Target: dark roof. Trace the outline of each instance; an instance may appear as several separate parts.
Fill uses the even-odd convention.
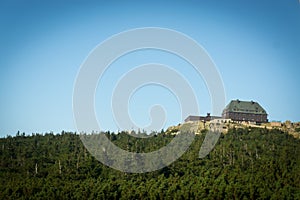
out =
[[[267,114],[266,112],[259,103],[252,101],[248,101],[232,100],[225,108],[223,112],[227,111],[228,112],[235,112],[257,114]]]
[[[192,115],[188,116],[185,120],[186,121],[196,121],[201,120],[202,117],[200,116],[190,116]]]
[[[210,121],[210,120],[222,118],[221,116],[211,116],[210,113],[207,113],[207,116],[191,116],[193,115],[188,116],[185,120],[185,122],[192,121]]]

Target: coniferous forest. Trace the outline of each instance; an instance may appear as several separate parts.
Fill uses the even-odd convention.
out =
[[[226,135],[222,135],[217,144],[207,157],[202,159],[198,158],[200,148],[206,133],[197,136],[187,152],[179,159],[170,165],[157,171],[139,174],[124,173],[108,167],[96,160],[84,147],[78,134],[63,132],[59,134],[48,133],[44,134],[33,134],[29,136],[19,133],[15,136],[9,136],[0,139],[0,199],[300,199],[300,140],[293,137],[279,130],[253,129],[230,129]],[[116,145],[126,150],[136,152],[150,152],[156,150],[170,142],[174,136],[162,132],[146,139],[132,137],[124,132],[116,133],[104,133]]]

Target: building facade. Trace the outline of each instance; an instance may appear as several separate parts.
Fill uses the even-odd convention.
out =
[[[232,100],[224,109],[222,114],[222,118],[229,119],[233,121],[238,121],[243,122],[241,121],[250,122],[254,122],[258,124],[264,123],[268,122],[267,116],[267,112],[265,110],[259,103],[252,101],[248,101]]]

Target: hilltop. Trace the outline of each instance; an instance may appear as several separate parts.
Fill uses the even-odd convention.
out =
[[[229,129],[236,128],[234,129],[240,128],[244,129],[248,128],[256,128],[272,130],[279,130],[291,135],[296,138],[300,139],[300,122],[292,122],[288,120],[282,123],[283,122],[273,122],[263,123],[258,125],[254,123],[246,122],[236,122],[229,119],[214,119],[214,120],[203,122],[205,121],[192,121],[186,122],[182,124],[178,124],[177,126],[173,126],[169,127],[166,131],[166,133],[173,134],[177,135],[176,134],[180,132],[180,128],[185,124],[189,124],[194,130],[196,134],[199,134],[208,131],[211,123],[217,123],[222,124],[222,133],[225,134],[227,133]]]

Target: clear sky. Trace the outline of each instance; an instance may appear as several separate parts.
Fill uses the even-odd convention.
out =
[[[0,131],[0,136],[13,135],[19,130],[28,134],[50,132],[75,131],[72,107],[72,95],[75,80],[81,64],[92,50],[100,43],[114,34],[134,28],[149,27],[159,27],[172,29],[186,34],[203,46],[216,64],[224,83],[227,104],[231,99],[252,100],[257,101],[267,110],[270,120],[284,120],[300,121],[300,77],[300,4],[298,0],[218,1],[193,1],[189,0],[181,1],[48,1],[37,1],[6,0],[0,2]],[[97,89],[95,106],[98,119],[104,129],[114,131],[118,129],[115,124],[110,109],[110,99],[114,84],[127,71],[143,63],[153,62],[166,64],[173,67],[188,79],[198,97],[201,115],[211,111],[211,100],[203,79],[195,74],[183,60],[171,54],[157,51],[146,50],[127,55],[114,63],[106,73]],[[164,105],[167,115],[166,127],[181,122],[180,109],[175,97],[171,92],[156,85],[149,85],[135,92],[129,103],[129,111],[132,118],[141,126],[145,126],[149,121],[148,108],[155,104]]]

